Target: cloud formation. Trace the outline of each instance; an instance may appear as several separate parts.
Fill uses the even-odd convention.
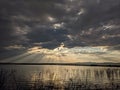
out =
[[[118,45],[120,44],[120,30],[119,32],[120,26],[120,0],[19,0],[21,1],[15,0],[0,0],[0,50],[1,50],[5,47],[13,45],[21,45],[27,47],[36,45],[36,43],[41,46],[47,48],[54,48],[58,46],[63,42],[67,47],[82,46],[98,46],[103,45],[107,46]]]

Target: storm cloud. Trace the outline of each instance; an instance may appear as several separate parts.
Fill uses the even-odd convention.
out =
[[[63,42],[67,47],[82,46],[98,46],[103,45],[108,46],[119,45],[120,43],[120,11],[119,13],[120,7],[120,0],[0,0],[0,50],[5,49],[3,48],[8,46],[15,45],[21,45],[27,47],[31,46],[36,45],[36,43],[41,46],[47,48],[54,48],[58,46]]]

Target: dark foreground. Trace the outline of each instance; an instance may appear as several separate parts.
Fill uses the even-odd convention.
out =
[[[99,67],[81,66],[75,67],[77,66],[60,66],[50,65],[34,66],[16,65],[1,65],[0,68],[0,90],[120,90],[120,68],[118,67]]]

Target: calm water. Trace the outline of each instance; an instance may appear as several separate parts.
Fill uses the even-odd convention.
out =
[[[99,67],[81,66],[58,66],[50,65],[52,66],[47,65],[37,66],[22,66],[18,65],[14,66],[11,65],[7,66],[0,66],[1,70],[1,74],[0,75],[8,79],[3,80],[7,88],[8,87],[16,90],[16,87],[18,90],[18,86],[20,88],[29,87],[33,90],[33,87],[35,90],[39,90],[40,87],[41,89],[40,90],[44,90],[46,86],[48,88],[45,90],[49,90],[53,85],[53,90],[54,90],[55,87],[59,89],[60,90],[64,90],[65,88],[74,87],[74,90],[79,90],[81,89],[76,89],[77,85],[78,86],[83,89],[80,90],[87,88],[86,89],[102,88],[104,89],[108,88],[112,90],[113,90],[114,87],[114,90],[120,89],[120,68],[116,67]],[[36,89],[34,88],[35,86],[36,88]],[[1,79],[2,81],[2,78]]]

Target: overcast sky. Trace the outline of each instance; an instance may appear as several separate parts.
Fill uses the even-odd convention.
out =
[[[0,0],[0,50],[4,50],[5,48],[10,46],[19,45],[25,47],[31,47],[35,45],[39,45],[43,47],[44,48],[55,48],[61,44],[62,42],[64,43],[66,47],[87,46],[110,46],[119,45],[120,43],[120,0]]]

